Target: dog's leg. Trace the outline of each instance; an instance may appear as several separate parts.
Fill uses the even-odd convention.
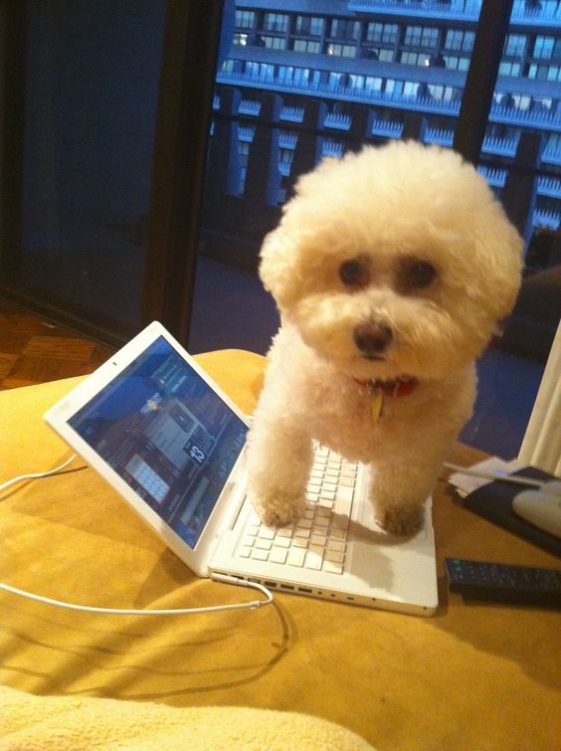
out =
[[[374,507],[376,519],[384,529],[391,533],[401,535],[411,535],[417,531],[422,520],[422,506],[436,484],[444,460],[450,446],[456,435],[455,431],[453,436],[442,437],[439,442],[432,436],[433,444],[431,450],[424,446],[422,455],[402,449],[395,461],[389,460],[373,463],[370,497]]]
[[[376,465],[373,469],[373,477],[370,492],[370,496],[374,507],[376,519],[382,527],[391,533],[401,535],[410,535],[417,531],[421,522],[421,507],[433,488],[436,479],[432,472],[428,478],[425,468],[400,464]]]
[[[313,456],[311,440],[306,432],[292,425],[283,424],[267,418],[265,413],[256,414],[249,434],[247,450],[248,495],[254,507],[264,523],[270,526],[280,526],[291,523],[301,516],[305,508],[305,492]]]

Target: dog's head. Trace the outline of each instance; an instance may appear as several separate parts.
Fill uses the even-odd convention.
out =
[[[411,142],[396,142],[380,148],[368,147],[358,154],[348,154],[342,160],[328,159],[298,181],[295,197],[286,204],[281,224],[266,237],[261,253],[260,275],[265,286],[274,296],[284,321],[296,327],[304,341],[320,355],[361,378],[392,378],[402,374],[436,379],[466,365],[481,353],[499,320],[511,310],[520,282],[522,241],[482,176],[454,152]]]

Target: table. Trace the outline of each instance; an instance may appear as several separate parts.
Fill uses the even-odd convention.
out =
[[[177,706],[228,705],[293,710],[332,720],[353,730],[382,751],[480,751],[559,751],[561,747],[561,611],[467,602],[446,592],[443,557],[454,556],[528,565],[561,566],[560,560],[465,510],[448,485],[440,481],[434,493],[434,521],[438,562],[440,608],[434,617],[422,618],[277,593],[274,607],[167,619],[92,615],[67,612],[0,593],[0,684],[37,694],[89,695],[157,702]],[[240,601],[245,590],[196,578],[91,469],[71,469],[53,478],[24,483],[0,494],[0,580],[53,597],[102,606],[174,608]],[[57,467],[70,453],[65,445],[42,421],[42,413],[78,382],[76,378],[0,393],[0,483],[22,472]],[[202,355],[197,358],[242,409],[251,413],[262,384],[264,358],[251,353],[230,350]],[[482,457],[482,453],[457,444],[450,460],[467,466]]]

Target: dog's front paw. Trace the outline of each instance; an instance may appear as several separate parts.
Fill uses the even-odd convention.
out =
[[[257,513],[265,525],[272,527],[286,526],[296,521],[303,515],[305,508],[305,499],[302,497],[289,497],[278,494],[268,499],[260,498],[251,498],[252,503]]]
[[[422,522],[422,509],[416,506],[388,506],[377,510],[376,515],[377,521],[383,529],[392,534],[403,536],[410,536],[416,533],[420,529]]]

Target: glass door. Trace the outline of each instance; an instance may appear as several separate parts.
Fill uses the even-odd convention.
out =
[[[179,335],[186,333],[188,305],[182,309],[180,326],[173,311],[190,298],[189,257],[193,255],[199,204],[201,164],[208,134],[208,117],[221,11],[221,0],[193,4],[175,0],[15,0],[2,3],[2,22],[7,41],[4,96],[3,232],[0,285],[3,291],[40,310],[109,341],[122,341],[152,318],[160,318]]]
[[[329,3],[311,3],[303,1],[226,0],[220,57],[217,74],[190,342],[193,351],[221,346],[239,346],[265,353],[279,322],[274,305],[262,290],[256,274],[259,248],[265,234],[279,222],[283,203],[287,200],[299,175],[312,169],[323,156],[341,156],[345,151],[391,139],[413,138],[452,147],[460,119],[460,110],[478,26],[481,2],[468,1],[404,3],[394,0],[333,0]]]

